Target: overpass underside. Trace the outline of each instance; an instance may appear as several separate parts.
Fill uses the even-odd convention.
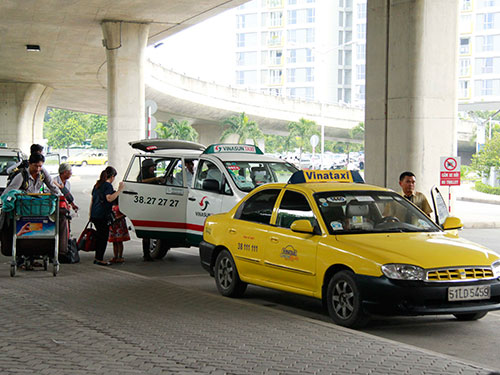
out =
[[[108,1],[72,2],[69,9],[62,7],[62,0],[53,1],[35,0],[30,5],[10,2],[0,4],[0,20],[9,30],[1,38],[14,40],[12,50],[0,49],[0,84],[3,100],[0,104],[2,132],[15,144],[24,148],[40,137],[43,114],[47,105],[108,114],[110,165],[127,166],[130,140],[145,137],[145,98],[156,99],[167,120],[170,114],[193,119],[196,127],[202,131],[233,114],[245,112],[266,131],[284,134],[287,123],[303,117],[325,125],[327,136],[334,138],[347,138],[348,130],[361,120],[358,113],[341,107],[294,101],[211,85],[151,66],[146,59],[146,46],[225,9],[242,4],[243,0],[226,1],[218,0],[138,0],[133,7],[124,4],[120,9]],[[438,178],[440,156],[456,155],[456,87],[458,2],[454,0],[370,0],[367,4],[366,116],[365,121],[366,179],[369,183],[396,188],[399,172],[411,169],[417,176],[420,190],[426,191]],[[40,54],[25,56],[16,47],[27,36],[34,40],[38,34],[46,45]],[[29,33],[23,33],[26,22],[34,25]],[[62,17],[48,17],[57,13]]]

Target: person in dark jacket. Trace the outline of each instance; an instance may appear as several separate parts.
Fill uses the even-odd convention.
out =
[[[94,264],[106,266],[112,264],[104,260],[104,255],[106,250],[109,233],[109,223],[111,218],[112,204],[124,189],[125,185],[123,182],[119,182],[118,190],[114,191],[112,184],[117,174],[115,168],[109,166],[101,172],[100,177],[94,186],[92,192],[92,197],[90,211],[90,221],[95,225],[97,233],[96,236],[96,244]]]

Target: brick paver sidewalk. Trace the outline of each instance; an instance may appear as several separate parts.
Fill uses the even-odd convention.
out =
[[[54,278],[48,271],[21,272],[14,278],[8,277],[8,264],[0,264],[0,374],[7,374],[207,374],[489,374],[489,370],[473,364],[325,323],[254,305],[241,300],[234,300],[190,290],[161,280],[138,276],[115,268],[101,268],[84,262],[76,265],[62,265],[60,274]]]

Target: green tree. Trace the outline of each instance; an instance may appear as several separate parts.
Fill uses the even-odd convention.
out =
[[[224,141],[229,135],[236,134],[239,138],[238,143],[245,143],[247,139],[252,139],[255,145],[257,144],[257,140],[263,138],[264,136],[257,123],[249,120],[248,116],[244,112],[239,115],[234,115],[229,118],[224,120],[221,125],[224,127],[226,127],[221,136],[219,141]]]
[[[48,139],[53,137],[48,136],[50,132],[59,127],[64,127],[64,124],[71,119],[75,121],[84,128],[85,135],[83,140],[91,139],[96,133],[107,132],[107,117],[105,116],[93,114],[89,114],[54,108],[50,108],[46,113],[45,118],[44,137]],[[49,143],[49,146],[56,147],[54,146]]]
[[[102,133],[107,133],[108,127],[107,120],[107,116],[105,116],[94,114],[86,114],[84,117],[86,128],[86,136],[91,139],[95,134]]]
[[[49,146],[56,148],[64,148],[68,149],[68,155],[69,153],[69,146],[73,144],[81,144],[85,139],[85,129],[77,119],[69,117],[66,121],[60,122],[52,117],[46,125],[47,130],[46,134]]]
[[[91,140],[91,145],[93,148],[102,149],[107,149],[107,131],[102,131],[96,133],[92,135]]]
[[[359,122],[354,128],[350,130],[350,137],[353,139],[362,139],[364,140],[365,129],[364,122]]]
[[[468,120],[473,120],[477,124],[484,123],[484,127],[486,136],[486,139],[491,134],[492,139],[495,133],[500,133],[500,124],[498,123],[500,120],[500,113],[496,113],[495,111],[470,111],[465,117],[461,116],[459,117]],[[477,127],[475,131],[476,132],[473,136],[473,142],[475,142],[477,138]],[[489,130],[491,126],[491,131]]]
[[[264,135],[264,136],[266,148],[266,152],[271,153],[280,153],[288,151],[289,149],[287,146],[287,141],[288,137],[279,135],[266,135],[268,134]]]
[[[478,153],[473,155],[472,160],[471,166],[477,171],[487,176],[489,175],[491,167],[500,168],[500,133],[495,133],[491,140],[487,140],[483,148]]]
[[[170,139],[174,139],[190,141],[197,141],[198,137],[197,131],[185,120],[179,121],[173,118],[172,118],[165,123],[167,124],[159,123],[155,129],[157,133],[159,138]]]
[[[302,157],[302,151],[310,148],[310,137],[315,134],[319,136],[318,125],[313,121],[302,118],[297,122],[291,122],[288,124],[289,136],[289,144],[293,138],[299,148],[300,160]]]

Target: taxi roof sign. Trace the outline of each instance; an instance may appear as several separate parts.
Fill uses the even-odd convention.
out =
[[[256,154],[261,155],[265,154],[260,150],[260,148],[254,145],[244,144],[214,144],[207,147],[207,149],[202,153],[206,154],[229,153],[239,153]]]
[[[364,183],[364,181],[359,172],[360,171],[342,170],[301,170],[294,173],[290,178],[288,182],[289,184],[293,184],[313,182],[340,182],[347,183],[351,182],[360,183]]]

